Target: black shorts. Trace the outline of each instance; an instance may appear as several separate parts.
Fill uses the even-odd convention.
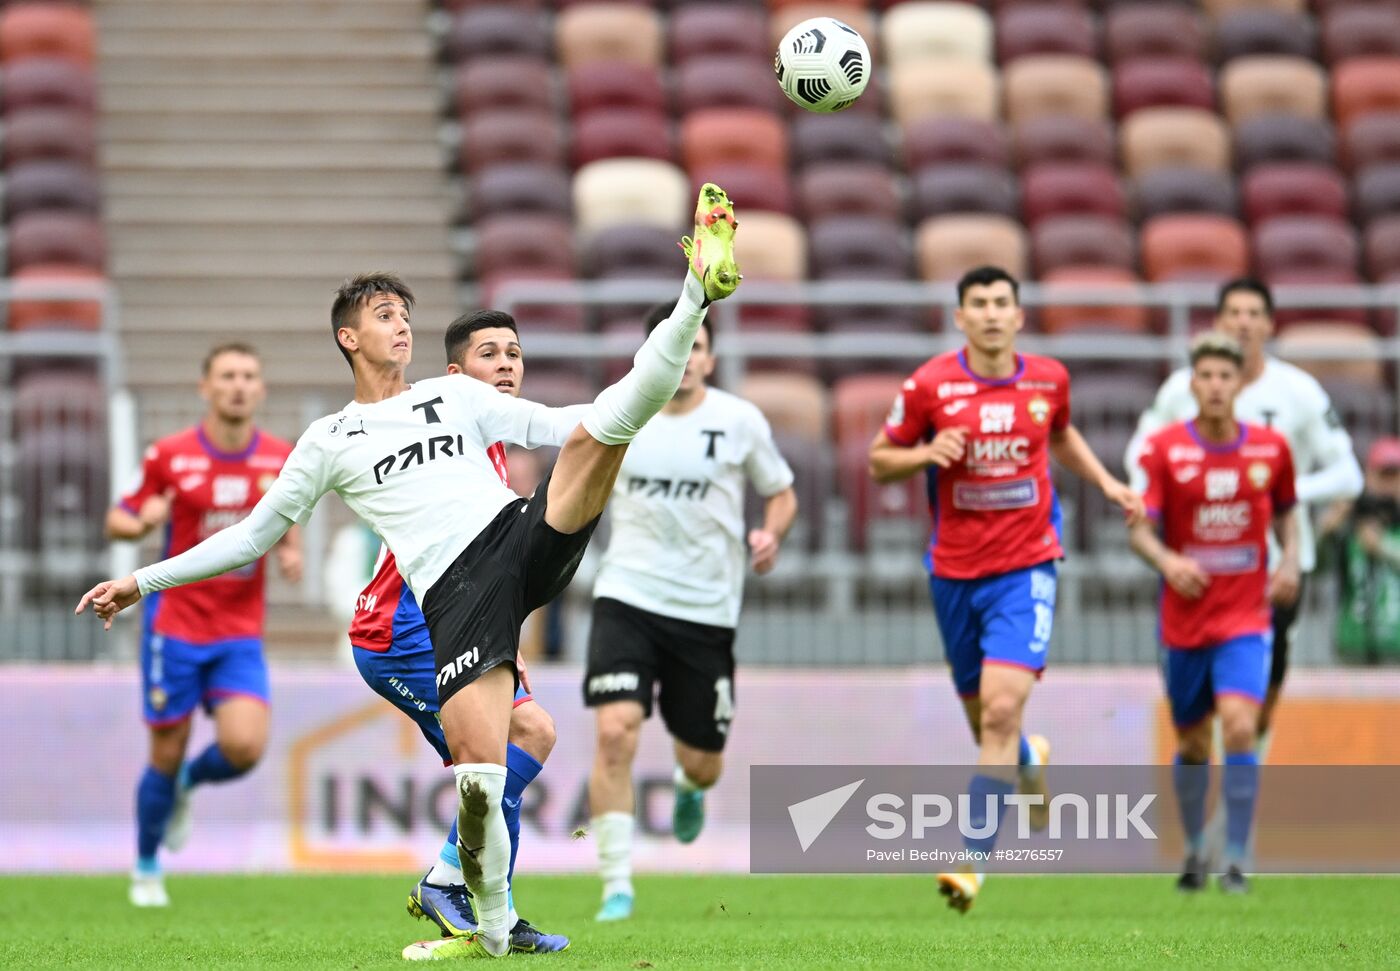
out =
[[[1285,680],[1288,666],[1288,655],[1291,644],[1291,633],[1299,613],[1306,587],[1306,575],[1300,579],[1298,596],[1292,605],[1286,607],[1274,606],[1272,610],[1272,657],[1269,684],[1270,689],[1278,689]]]
[[[671,735],[682,742],[703,751],[722,752],[734,711],[734,629],[675,619],[640,609],[609,598],[597,598],[594,603],[583,691],[588,708],[623,700],[635,700],[641,704],[649,718],[658,680],[661,717]]]
[[[531,499],[519,499],[506,505],[427,592],[421,604],[434,648],[439,706],[443,705],[457,691],[499,664],[509,664],[514,671],[522,623],[530,612],[556,598],[572,579],[598,522],[596,518],[578,533],[562,534],[544,522],[550,474],[544,476]]]

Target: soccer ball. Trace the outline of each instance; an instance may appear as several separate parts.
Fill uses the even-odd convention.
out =
[[[813,112],[826,113],[840,111],[851,105],[865,90],[871,74],[870,52],[866,43],[859,33],[842,21],[829,17],[817,17],[799,23],[786,34],[780,43],[775,58],[775,74],[785,95],[798,105]]]

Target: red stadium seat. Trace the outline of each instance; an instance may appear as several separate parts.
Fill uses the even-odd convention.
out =
[[[93,216],[78,212],[36,210],[17,217],[9,227],[9,239],[6,253],[11,273],[29,266],[48,264],[68,264],[100,272],[106,265],[106,242],[101,222]]]
[[[569,221],[557,216],[538,214],[496,216],[479,225],[475,264],[477,276],[484,278],[503,274],[548,272],[571,276],[575,271],[572,227]]]
[[[748,163],[723,163],[692,174],[693,188],[697,194],[702,183],[711,181],[723,186],[738,212],[771,211],[792,215],[795,210],[794,194],[786,170]]]
[[[1249,242],[1243,226],[1236,220],[1214,214],[1172,214],[1154,217],[1142,225],[1139,237],[1141,260],[1145,278],[1152,282],[1168,282],[1174,280],[1222,280],[1244,275],[1249,271]]]
[[[809,232],[809,248],[812,276],[817,279],[854,279],[902,280],[910,277],[911,253],[907,234],[899,223],[869,217],[836,215],[810,223]]]
[[[893,154],[885,137],[883,120],[875,115],[846,112],[825,115],[803,112],[794,119],[791,130],[793,156],[798,165],[804,166],[820,162],[869,162],[888,166],[892,164]]]
[[[40,160],[16,164],[6,175],[4,199],[7,218],[12,220],[21,214],[37,210],[67,210],[86,214],[96,217],[101,215],[101,197],[97,175],[91,168],[71,162]]]
[[[654,66],[622,62],[586,62],[568,71],[568,87],[570,107],[573,114],[579,116],[602,109],[638,109],[660,113],[668,111],[667,97],[659,71]]]
[[[78,110],[90,113],[96,109],[96,79],[92,68],[63,60],[51,58],[26,58],[21,60],[5,64],[0,72],[0,98],[5,114],[9,115],[21,110],[40,107]]]
[[[571,181],[562,166],[536,163],[505,163],[482,168],[473,182],[471,194],[473,217],[479,219],[503,213],[543,212],[568,216],[572,209]]]
[[[978,163],[1005,168],[1011,158],[1005,129],[995,121],[960,116],[931,116],[914,121],[904,129],[903,155],[905,167],[910,171],[941,163]]]
[[[17,2],[8,4],[0,14],[0,61],[10,63],[26,58],[59,58],[90,67],[95,59],[95,31],[91,13],[74,3]]]
[[[1027,119],[1014,126],[1015,165],[1021,168],[1044,162],[1079,162],[1116,166],[1117,154],[1113,133],[1107,119],[1090,119],[1073,116],[1047,115]]]
[[[998,62],[1005,64],[1019,57],[1040,54],[1068,54],[1088,58],[1097,58],[1098,40],[1094,21],[1088,12],[1076,6],[1033,3],[1002,8],[995,17],[995,33]]]
[[[537,163],[547,165],[562,165],[565,161],[565,136],[560,124],[552,114],[534,111],[493,110],[481,112],[467,119],[463,125],[461,156],[462,168],[469,173],[479,172],[488,166],[504,163]]]
[[[866,456],[869,443],[880,429],[906,377],[903,372],[852,375],[838,380],[833,389],[833,424],[838,455],[840,488],[848,502],[850,542],[857,551],[866,548],[871,521],[880,519],[917,520],[926,515],[927,502],[921,477],[915,476],[904,482],[889,486],[874,483],[868,473]]]
[[[581,333],[587,330],[587,315],[581,306],[569,304],[517,302],[511,312],[525,334],[533,334],[538,331],[562,333]],[[499,304],[499,296],[503,287],[509,284],[548,283],[568,282],[573,278],[571,274],[547,270],[527,271],[519,270],[480,279],[481,302],[483,306],[495,306]],[[533,385],[534,377],[532,373],[532,398],[539,392]]]
[[[1162,167],[1145,172],[1135,181],[1133,194],[1137,219],[1144,221],[1158,215],[1173,213],[1212,213],[1232,217],[1238,216],[1239,202],[1233,177],[1227,173],[1191,168]]]
[[[1380,217],[1368,223],[1364,235],[1365,268],[1368,276],[1374,281],[1381,281],[1400,272],[1400,213]]]
[[[679,67],[694,58],[713,56],[748,56],[766,63],[771,62],[773,51],[768,39],[768,19],[762,9],[742,3],[706,3],[702,5],[684,6],[672,12],[668,31],[671,62]]]
[[[96,300],[67,300],[35,295],[40,289],[70,283],[101,283],[104,278],[102,272],[67,264],[42,264],[28,266],[12,274],[15,286],[14,295],[9,307],[8,324],[11,331],[51,329],[97,331],[102,325],[102,305]]]
[[[1242,182],[1245,218],[1252,223],[1283,215],[1317,215],[1345,219],[1348,213],[1346,184],[1340,173],[1334,168],[1313,163],[1276,163],[1257,166],[1247,173]]]
[[[758,109],[774,113],[786,110],[788,102],[774,79],[771,64],[745,57],[715,57],[694,59],[679,67],[675,72],[677,111],[683,115],[694,111],[730,107]]]
[[[642,224],[622,224],[603,228],[593,235],[585,251],[588,262],[587,271],[591,276],[605,278],[651,277],[656,276],[671,277],[675,275],[674,235],[658,226]]]
[[[1359,242],[1351,225],[1340,219],[1306,215],[1294,216],[1276,216],[1257,225],[1253,233],[1254,260],[1259,274],[1269,277],[1281,272],[1328,270],[1342,270],[1354,273],[1359,263]]]
[[[1105,13],[1105,45],[1108,61],[1113,64],[1141,57],[1181,57],[1203,59],[1207,50],[1206,33],[1200,13],[1191,6],[1156,2],[1126,2],[1113,4]]]
[[[1030,235],[1032,262],[1038,277],[1046,278],[1048,274],[1068,266],[1091,266],[1114,267],[1131,272],[1136,265],[1134,251],[1134,234],[1125,220],[1104,216],[1071,214],[1046,218],[1036,225]]]
[[[449,61],[459,61],[480,57],[491,57],[515,54],[546,60],[553,57],[553,35],[546,10],[528,9],[526,4],[498,4],[464,9],[452,18],[443,42]]]
[[[1332,74],[1332,105],[1337,125],[1344,131],[1354,119],[1371,112],[1400,110],[1400,57],[1356,57],[1337,65]]]
[[[1113,101],[1115,115],[1120,118],[1142,108],[1173,106],[1215,110],[1214,84],[1211,73],[1200,61],[1183,58],[1143,58],[1120,62],[1113,72]]]
[[[989,213],[1015,218],[1019,215],[1016,184],[1013,175],[1003,167],[967,164],[930,165],[914,173],[912,197],[913,215],[918,219],[957,213]]]
[[[519,55],[474,57],[460,65],[455,72],[453,81],[454,99],[458,113],[464,117],[485,111],[508,109],[553,112],[555,108],[553,73],[546,62],[535,57]]]
[[[576,168],[601,159],[625,157],[652,158],[669,162],[675,161],[674,140],[669,116],[651,109],[605,109],[591,112],[577,119],[574,126],[572,144],[572,161]]]
[[[804,168],[798,177],[796,189],[799,207],[805,219],[811,221],[831,212],[865,215],[897,221],[903,216],[903,208],[898,188],[891,170],[877,163],[818,163]]]
[[[1047,216],[1069,214],[1097,214],[1121,218],[1127,213],[1124,198],[1116,171],[1108,167],[1089,163],[1045,163],[1028,168],[1022,175],[1022,208],[1026,222],[1031,226]]]
[[[96,122],[89,113],[68,109],[39,108],[15,112],[6,119],[3,138],[4,160],[6,168],[22,162],[42,159],[75,162],[94,168],[97,162],[96,139]]]
[[[1214,50],[1216,61],[1222,64],[1237,57],[1260,55],[1286,55],[1310,59],[1316,56],[1316,35],[1310,18],[1298,12],[1264,7],[1246,6],[1223,13],[1215,24]]]
[[[1149,330],[1150,316],[1148,309],[1134,300],[1138,277],[1129,269],[1114,265],[1102,266],[1064,266],[1043,275],[1044,293],[1048,298],[1054,298],[1057,287],[1081,287],[1123,288],[1124,303],[1117,305],[1050,305],[1042,307],[1039,313],[1040,329],[1049,335],[1077,331],[1142,333]]]
[[[1335,64],[1350,58],[1370,56],[1400,56],[1400,10],[1393,6],[1364,4],[1345,6],[1329,12],[1323,22],[1322,31],[1324,52],[1328,61]]]
[[[1286,114],[1266,114],[1247,119],[1234,127],[1234,149],[1236,163],[1241,171],[1247,171],[1251,167],[1262,162],[1279,162],[1290,161],[1335,164],[1336,146],[1332,126],[1326,120],[1305,118]]]
[[[788,166],[787,126],[775,114],[755,109],[726,109],[722,108],[693,112],[683,119],[681,129],[681,148],[684,167],[691,172],[703,171],[710,166],[727,162],[746,162],[784,169]]]

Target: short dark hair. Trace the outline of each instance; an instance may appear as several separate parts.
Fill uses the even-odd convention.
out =
[[[660,323],[669,318],[674,311],[676,305],[672,303],[663,303],[653,306],[648,312],[645,319],[645,334],[650,335]],[[713,330],[707,315],[702,320],[702,326],[709,339],[709,348],[712,353],[715,345]]]
[[[410,288],[398,275],[388,272],[371,272],[357,275],[344,281],[336,291],[331,311],[331,323],[332,335],[337,347],[353,370],[353,363],[350,353],[338,340],[338,330],[343,327],[355,328],[357,324],[356,312],[376,294],[387,294],[400,298],[411,312],[416,301]]]
[[[472,335],[478,331],[491,328],[507,328],[518,335],[518,328],[515,320],[510,314],[495,310],[477,310],[459,316],[449,324],[444,339],[445,350],[448,363],[458,363],[458,358],[465,353],[470,344]]]
[[[1205,331],[1192,340],[1189,350],[1189,361],[1193,369],[1200,360],[1208,358],[1216,358],[1232,361],[1240,371],[1244,366],[1244,355],[1240,344],[1233,338],[1225,334],[1212,331]]]
[[[1269,316],[1273,315],[1274,306],[1270,289],[1266,284],[1257,278],[1249,277],[1239,277],[1230,280],[1223,284],[1218,292],[1216,307],[1217,315],[1224,311],[1227,298],[1233,293],[1238,292],[1253,293],[1260,297],[1265,307],[1265,311]]]
[[[1014,302],[1019,303],[1019,284],[1015,277],[1003,268],[990,265],[984,265],[971,269],[964,273],[957,283],[958,304],[962,305],[968,290],[975,286],[988,286],[998,282],[1005,281],[1010,285]]]
[[[211,348],[203,360],[202,365],[202,375],[207,377],[214,361],[220,356],[226,353],[236,353],[249,356],[261,362],[260,355],[252,345],[245,342],[235,341],[229,341],[217,345]]]

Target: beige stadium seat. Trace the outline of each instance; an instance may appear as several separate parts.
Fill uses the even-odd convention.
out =
[[[584,235],[607,226],[628,223],[654,225],[679,233],[687,224],[693,204],[690,184],[684,172],[672,164],[652,159],[623,158],[595,161],[584,166],[574,175],[573,192],[576,229]]]
[[[658,67],[662,64],[664,49],[664,34],[661,22],[656,12],[647,7],[628,3],[584,3],[568,7],[559,14],[556,23],[556,46],[560,62],[567,70],[590,62],[623,62]]]
[[[773,10],[770,19],[770,43],[775,50],[786,33],[802,21],[821,16],[830,16],[845,23],[861,35],[870,50],[874,64],[879,67],[882,55],[879,50],[878,33],[874,19],[863,4],[849,2],[841,3],[814,3],[806,2],[786,5]]]
[[[1305,12],[1308,7],[1307,0],[1201,0],[1200,7],[1213,19],[1218,19],[1223,15],[1242,8],[1259,9],[1270,9],[1285,13],[1297,14]]]
[[[1229,128],[1216,113],[1194,108],[1163,107],[1138,110],[1123,120],[1119,128],[1120,152],[1125,173],[1134,178],[1160,167],[1194,168],[1229,173],[1231,162],[1231,145]]]
[[[758,407],[767,419],[776,435],[791,435],[810,441],[825,441],[828,434],[830,404],[826,389],[818,379],[810,375],[788,372],[767,372],[746,375],[737,393]]]
[[[1002,216],[986,214],[970,214],[934,217],[923,221],[916,231],[915,245],[920,277],[927,281],[943,281],[955,279],[969,269],[986,264],[1003,267],[1017,277],[1025,277],[1027,266],[1027,243],[1024,230],[1020,223]]]
[[[961,60],[933,60],[902,64],[891,69],[889,94],[892,114],[899,123],[906,126],[922,118],[941,115],[976,118],[991,121],[997,118],[997,81],[995,69],[990,64]]]
[[[796,281],[805,278],[807,262],[807,237],[803,225],[791,216],[771,211],[738,211],[742,229],[735,237],[735,254],[745,278],[784,281]]]
[[[1014,124],[1041,115],[1064,115],[1092,119],[1104,118],[1108,115],[1109,100],[1108,79],[1101,65],[1094,60],[1071,55],[1039,55],[1019,58],[1004,68],[1003,76],[1007,120]]]
[[[992,20],[980,7],[964,2],[906,2],[893,7],[884,15],[881,25],[881,44],[886,64],[891,66],[927,59],[970,59],[990,62],[992,58]]]
[[[1223,66],[1218,77],[1219,94],[1223,112],[1233,125],[1255,116],[1269,114],[1283,114],[1309,118],[1325,118],[1327,111],[1327,88],[1325,70],[1313,61],[1298,57],[1282,55],[1257,55],[1235,58]]]
[[[1277,338],[1274,348],[1279,357],[1292,361],[1322,382],[1354,385],[1384,391],[1384,375],[1379,338],[1370,328],[1353,322],[1339,321],[1308,321],[1289,325]],[[1322,348],[1335,348],[1351,353],[1346,360],[1306,360],[1297,352]]]

